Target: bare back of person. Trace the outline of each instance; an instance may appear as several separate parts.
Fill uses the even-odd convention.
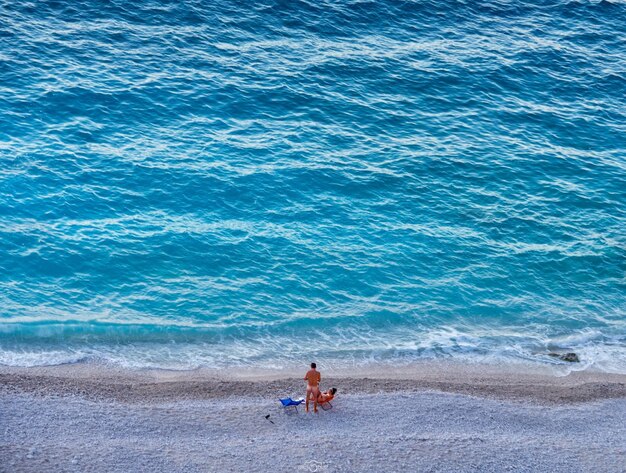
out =
[[[311,368],[306,374],[304,378],[307,381],[306,398],[305,408],[306,412],[309,412],[309,403],[311,399],[313,399],[314,405],[314,412],[317,412],[317,408],[319,393],[319,384],[321,380],[321,374],[316,369],[315,363],[311,363]]]

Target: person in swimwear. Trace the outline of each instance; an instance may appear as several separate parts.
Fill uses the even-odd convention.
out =
[[[326,402],[328,402],[334,399],[334,395],[336,394],[337,390],[336,388],[332,388],[327,391],[323,392],[320,393],[318,397],[318,404],[322,404]]]
[[[319,384],[321,380],[321,374],[316,369],[316,363],[311,363],[311,368],[306,374],[304,378],[307,382],[305,410],[308,414],[309,410],[309,403],[311,399],[313,399],[314,407],[314,412],[317,413],[318,399],[320,393],[319,388]]]

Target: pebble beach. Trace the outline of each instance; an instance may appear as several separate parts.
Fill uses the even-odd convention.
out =
[[[288,374],[217,377],[213,373],[152,371],[140,373],[94,367],[55,367],[32,369],[0,369],[0,472],[120,472],[151,471],[186,472],[370,472],[507,472],[621,472],[626,470],[626,375],[581,372],[565,375],[521,373],[512,378],[510,372],[495,369],[469,368],[442,365],[424,365],[404,372],[391,372],[387,378],[376,372],[372,378],[328,376],[323,383],[340,389],[332,409],[316,414],[284,413],[278,402],[278,396],[303,394],[302,381]]]

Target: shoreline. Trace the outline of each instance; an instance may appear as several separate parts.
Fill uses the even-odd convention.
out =
[[[300,396],[304,390],[302,374],[293,369],[279,370],[216,370],[200,369],[185,371],[153,369],[128,369],[92,363],[27,368],[0,366],[0,392],[33,394],[39,396],[76,396],[91,400],[109,400],[129,403],[144,402],[165,402],[181,400],[221,399],[236,396],[260,396],[267,399],[274,399],[278,396]],[[322,388],[338,387],[340,394],[369,394],[403,392],[438,392],[513,401],[527,401],[533,403],[564,404],[626,398],[626,375],[587,370],[565,372],[552,369],[532,369],[523,365],[467,365],[456,362],[436,361],[393,367],[380,365],[344,370],[322,370]]]

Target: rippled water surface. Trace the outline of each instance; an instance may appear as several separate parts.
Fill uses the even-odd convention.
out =
[[[626,2],[613,1],[255,1],[19,1],[0,1],[0,364],[35,365],[97,359],[129,366],[195,367],[282,366],[316,360],[335,366],[373,361],[453,357],[481,360],[529,360],[554,364],[547,350],[579,351],[584,364],[626,373]]]

